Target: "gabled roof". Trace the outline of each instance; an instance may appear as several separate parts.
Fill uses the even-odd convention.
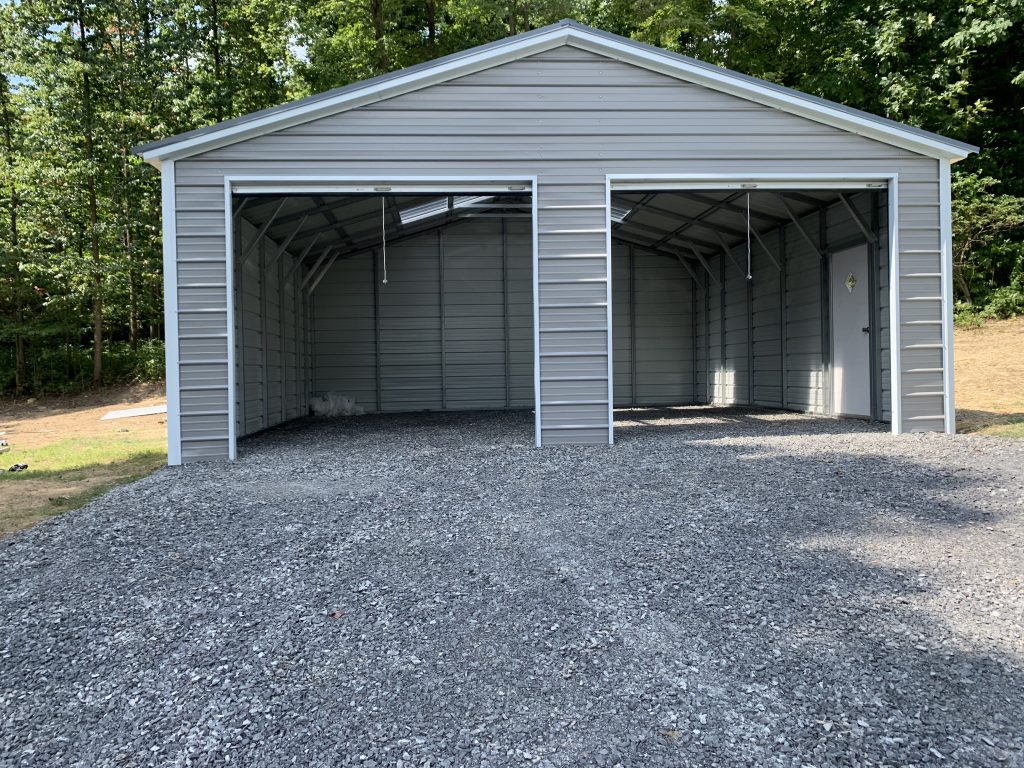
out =
[[[137,147],[134,151],[156,166],[164,159],[178,159],[409,92],[522,58],[566,44],[736,96],[927,156],[957,161],[976,151],[977,147],[811,95],[571,21],[564,20],[551,25],[363,81]]]

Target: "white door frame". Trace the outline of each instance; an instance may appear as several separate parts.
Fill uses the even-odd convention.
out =
[[[901,406],[901,354],[900,327],[898,173],[834,173],[769,173],[759,174],[737,173],[714,174],[702,173],[661,173],[657,174],[606,174],[606,228],[608,260],[608,364],[609,396],[608,420],[609,440],[613,439],[614,422],[612,389],[613,381],[612,339],[611,204],[611,191],[644,190],[681,191],[685,190],[780,189],[888,189],[888,234],[891,432],[898,435],[903,432]],[[951,324],[951,300],[943,291],[943,358],[946,365],[951,365],[952,333],[944,329]],[[951,391],[946,391],[946,432],[951,431],[950,405],[952,400]],[[940,207],[946,214],[949,209],[949,196],[940,189]],[[943,286],[946,281],[951,258],[942,259]],[[948,181],[949,163],[940,162],[940,187],[942,183],[941,167],[945,167]],[[951,371],[946,371],[948,388],[952,381]]]
[[[248,193],[291,195],[326,194],[353,194],[382,195],[408,192],[412,193],[441,194],[508,191],[531,192],[532,210],[532,276],[534,304],[533,319],[535,397],[535,442],[539,448],[541,439],[540,420],[538,282],[538,214],[537,175],[507,177],[464,175],[386,175],[381,176],[349,175],[300,176],[280,175],[244,175],[224,177],[224,202],[228,383],[228,440],[229,460],[234,461],[237,455],[235,344],[233,195]],[[164,208],[166,234],[167,200],[165,188]],[[177,327],[175,318],[175,357],[177,348]],[[168,425],[172,418],[168,396]],[[179,433],[177,459],[180,464],[180,437]],[[165,241],[165,269],[168,263],[168,255]],[[173,246],[171,260],[177,262]],[[175,413],[173,417],[180,421],[180,413]],[[524,189],[509,190],[510,186]],[[168,372],[168,390],[171,381]]]

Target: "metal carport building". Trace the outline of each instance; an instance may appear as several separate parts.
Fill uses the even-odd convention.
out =
[[[138,152],[162,171],[170,463],[235,457],[236,438],[307,413],[310,396],[336,390],[355,397],[370,411],[534,407],[537,445],[611,443],[615,405],[741,404],[888,420],[894,432],[953,429],[950,165],[977,148],[569,21],[141,147]]]

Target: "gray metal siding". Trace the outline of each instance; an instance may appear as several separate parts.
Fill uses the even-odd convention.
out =
[[[531,235],[528,222],[483,220],[465,222],[423,235],[387,248],[387,286],[382,284],[384,265],[380,252],[359,254],[338,260],[317,287],[313,300],[314,389],[317,395],[332,391],[354,397],[368,411],[386,412],[523,408],[533,406],[532,292]]]
[[[694,400],[694,343],[692,280],[676,259],[638,247],[613,243],[613,318],[614,402],[617,407],[693,404]]]
[[[547,356],[556,347],[589,344],[606,331],[608,309],[600,298],[599,281],[605,280],[605,173],[900,173],[900,248],[919,270],[939,271],[938,161],[747,101],[566,46],[472,75],[176,162],[178,260],[224,259],[223,186],[224,175],[331,177],[344,174],[381,178],[425,174],[507,177],[538,175],[539,249],[542,269],[558,269],[584,258],[578,282],[542,286],[540,309],[541,396],[545,402],[594,401],[588,406],[544,405],[541,412],[544,442],[603,442],[607,439],[606,408],[598,402],[607,395],[606,359],[597,352],[570,358]],[[941,428],[941,397],[925,396],[929,388],[942,389],[940,326],[907,326],[904,340],[902,380],[907,391],[920,391],[923,396],[903,402],[906,428]],[[902,313],[905,321],[942,319],[938,281],[912,276],[904,265]],[[222,333],[227,319],[218,298],[180,287],[180,306],[201,305],[210,311],[200,316],[182,314],[181,326]],[[186,417],[193,405],[183,390],[183,436],[186,441],[194,434]],[[789,382],[794,391],[805,384],[794,371]],[[193,353],[183,350],[182,362],[192,362]],[[226,388],[226,369],[217,380]]]
[[[243,263],[239,257],[235,264],[235,355],[236,377],[236,434],[242,436],[273,426],[306,413],[308,409],[307,363],[303,350],[305,331],[305,292],[301,284],[306,271],[296,267],[292,256],[286,252],[277,259],[278,246],[266,237],[260,237],[250,251],[258,231],[243,218],[236,227],[239,254],[249,254]]]

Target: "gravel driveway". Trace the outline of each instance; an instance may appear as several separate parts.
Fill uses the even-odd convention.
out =
[[[211,765],[278,766],[819,766],[1024,765],[1024,442],[937,435],[892,437],[876,425],[738,410],[687,409],[624,414],[615,447],[533,449],[531,414],[428,415],[296,422],[244,442],[239,463],[167,469],[0,544],[0,766]]]

